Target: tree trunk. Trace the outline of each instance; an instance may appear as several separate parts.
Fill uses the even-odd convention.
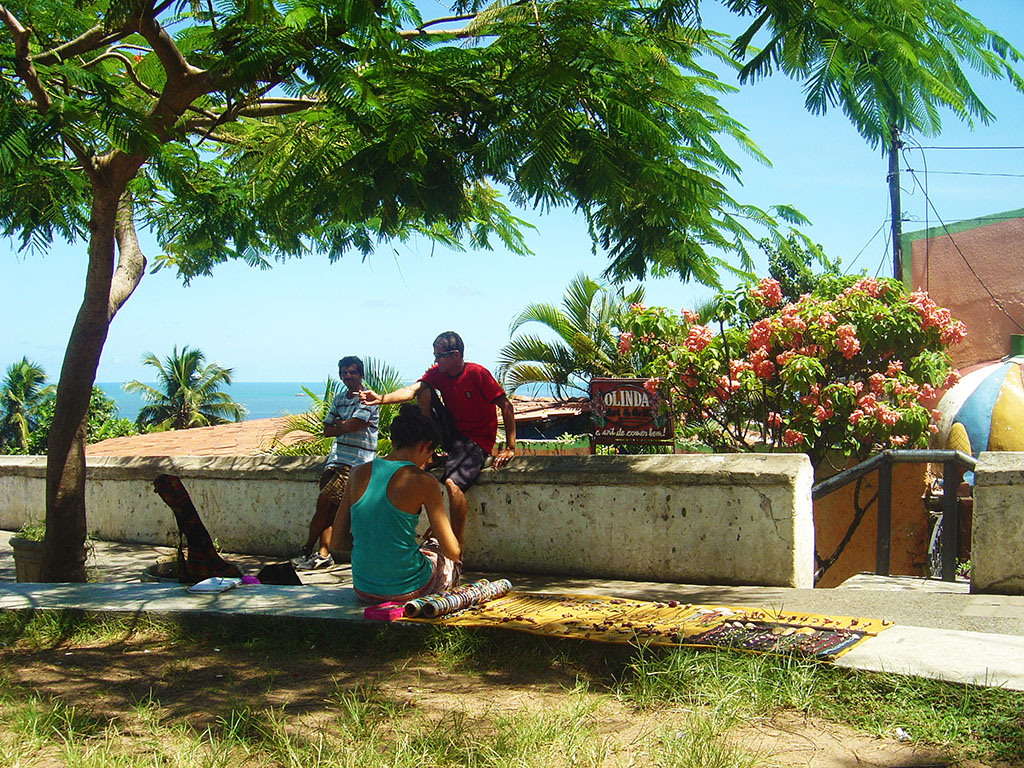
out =
[[[48,445],[46,488],[46,531],[44,547],[43,580],[50,582],[82,582],[86,581],[85,560],[86,514],[85,499],[85,443],[89,404],[101,354],[113,316],[137,285],[144,271],[145,260],[139,249],[127,201],[120,201],[124,183],[113,187],[95,188],[90,223],[89,258],[84,295],[65,354],[57,390],[54,414]],[[115,271],[114,266],[115,238],[121,255]]]

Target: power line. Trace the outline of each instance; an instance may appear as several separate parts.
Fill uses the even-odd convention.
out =
[[[928,174],[955,175],[970,176],[993,177],[1005,177],[1024,178],[1024,174],[1001,173],[968,172],[946,171],[934,171],[927,171]],[[912,173],[912,168],[909,167],[902,169]]]
[[[917,144],[917,148],[921,149],[936,150],[948,150],[971,151],[977,150],[981,151],[988,150],[1024,150],[1024,146],[990,146],[986,147],[982,146],[925,146]]]

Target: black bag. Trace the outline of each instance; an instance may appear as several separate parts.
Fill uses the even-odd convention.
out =
[[[259,572],[257,576],[261,584],[278,585],[302,585],[302,582],[297,573],[293,565],[289,562],[265,565]]]

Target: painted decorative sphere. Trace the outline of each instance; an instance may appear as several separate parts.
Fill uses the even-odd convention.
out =
[[[983,366],[967,374],[941,398],[937,407],[940,412],[935,444],[940,447],[957,450],[976,456],[983,451],[1024,451],[1024,355],[1017,355]]]

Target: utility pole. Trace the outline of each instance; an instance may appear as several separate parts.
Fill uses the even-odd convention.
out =
[[[901,240],[902,234],[902,219],[900,197],[899,162],[899,149],[901,145],[899,138],[899,128],[892,124],[890,136],[888,180],[889,184],[891,207],[891,227],[893,262],[893,278],[902,281],[903,277]]]

